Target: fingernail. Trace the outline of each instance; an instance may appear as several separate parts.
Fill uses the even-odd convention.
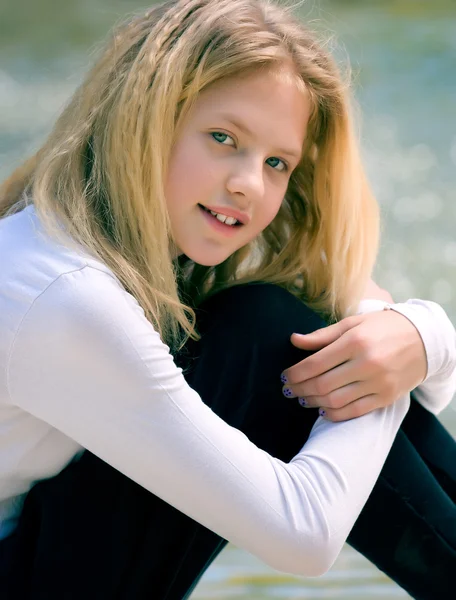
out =
[[[286,387],[282,389],[283,393],[286,397],[293,397],[293,393],[291,389],[287,387]]]
[[[280,377],[283,384],[289,383],[288,382],[286,375],[282,373]]]
[[[301,397],[298,398],[298,404],[299,402],[300,406],[305,407],[307,406],[307,402],[305,398]]]
[[[320,416],[323,417],[326,415],[326,411],[324,409],[320,408],[319,411],[318,410]]]

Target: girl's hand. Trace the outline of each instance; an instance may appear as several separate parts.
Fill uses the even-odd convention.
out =
[[[424,380],[427,370],[427,359],[424,345],[416,328],[407,318],[393,310],[386,310],[348,317],[337,323],[307,335],[293,334],[290,341],[297,347],[315,353],[285,371],[284,395],[288,397],[299,397],[302,406],[320,408],[320,414],[332,421],[341,421],[358,417],[371,411],[391,404],[420,384]]]

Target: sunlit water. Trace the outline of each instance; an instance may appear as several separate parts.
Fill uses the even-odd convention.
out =
[[[384,233],[377,273],[378,283],[388,288],[397,300],[413,297],[429,298],[441,303],[456,323],[456,66],[456,3],[451,1],[415,2],[406,0],[393,2],[313,2],[314,9],[305,8],[305,14],[317,20],[317,26],[334,31],[350,57],[355,74],[355,90],[363,115],[363,146],[369,173],[384,214]],[[128,0],[92,0],[58,4],[47,0],[0,0],[0,178],[41,143],[53,119],[78,83],[88,61],[88,51],[125,12],[138,9],[140,5]],[[347,545],[330,573],[318,579],[305,579],[287,576],[273,571],[243,551],[229,546],[209,569],[192,596],[196,600],[213,598],[261,600],[270,598],[287,600],[333,598],[359,600],[408,597],[405,593]],[[442,416],[443,423],[456,435],[456,412],[453,404]]]

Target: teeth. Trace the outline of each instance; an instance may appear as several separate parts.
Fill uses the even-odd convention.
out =
[[[211,210],[210,213],[217,218],[217,220],[228,225],[233,225],[237,223],[238,222],[236,218],[226,216],[222,214],[217,213]]]

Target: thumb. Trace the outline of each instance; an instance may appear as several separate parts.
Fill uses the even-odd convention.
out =
[[[299,349],[312,350],[319,350],[339,339],[343,332],[343,330],[339,322],[334,324],[317,330],[309,334],[305,334],[293,333],[291,337],[291,343]]]

